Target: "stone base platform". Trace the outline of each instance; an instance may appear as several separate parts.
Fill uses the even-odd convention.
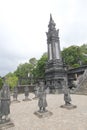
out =
[[[26,98],[28,99],[23,99],[23,101],[31,101],[33,99]]]
[[[18,100],[15,100],[11,101],[11,103],[20,103],[20,101]]]
[[[33,100],[37,100],[38,98],[39,97],[34,97]]]
[[[40,118],[48,117],[52,115],[53,115],[53,113],[47,110],[46,112],[40,112],[38,111],[34,112],[35,115]]]
[[[9,118],[9,120],[5,122],[3,119],[1,123],[0,121],[0,130],[6,130],[11,127],[14,127],[14,123],[12,123],[12,122]]]
[[[69,110],[77,108],[77,106],[72,104],[68,105],[64,104],[65,105],[61,105],[60,107],[63,108],[69,109]]]

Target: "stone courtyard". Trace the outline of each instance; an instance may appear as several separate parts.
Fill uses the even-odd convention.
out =
[[[35,114],[34,116],[34,112],[38,110],[38,100],[34,100],[32,99],[34,96],[33,92],[32,94],[31,92],[29,96],[32,100],[30,101],[23,102],[25,101],[23,101],[24,95],[25,94],[21,94],[18,96],[18,100],[20,100],[20,103],[11,103],[10,110],[11,108],[11,112],[10,117],[15,126],[7,129],[10,130],[87,130],[87,96],[83,95],[71,95],[72,100],[72,104],[77,105],[77,108],[75,109],[69,110],[59,107],[64,104],[63,95],[61,94],[56,95],[58,94],[52,95],[54,94],[49,94],[47,95],[47,99],[48,105],[47,110],[51,111],[54,114],[48,117],[42,118],[38,118]]]

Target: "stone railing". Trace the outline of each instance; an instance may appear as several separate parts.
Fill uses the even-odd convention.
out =
[[[87,94],[87,69],[86,69],[83,74],[84,75],[81,75],[77,78],[76,85],[77,86],[75,90],[76,93],[81,94]]]

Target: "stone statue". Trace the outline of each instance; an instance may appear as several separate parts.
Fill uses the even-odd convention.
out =
[[[18,88],[16,87],[14,87],[13,94],[13,100],[16,101],[17,101],[18,93]]]
[[[8,120],[8,116],[10,113],[10,93],[9,86],[7,86],[4,82],[4,84],[1,91],[1,97],[0,108],[2,116],[2,119],[4,116],[4,120],[7,121]]]
[[[65,105],[71,105],[71,102],[70,104],[71,100],[70,93],[68,88],[65,88],[64,91],[64,97]]]
[[[49,94],[50,92],[50,83],[49,80],[46,84],[46,88],[45,86],[46,90],[46,93]]]
[[[29,87],[27,86],[24,87],[25,96],[25,100],[27,100],[29,95]]]
[[[35,95],[34,99],[38,98],[38,95],[39,87],[37,82],[35,88],[34,86],[34,91]]]
[[[39,99],[38,104],[39,108],[39,112],[46,112],[47,110],[46,109],[47,105],[46,96],[46,92],[44,88],[44,82],[40,81],[39,88],[40,86],[38,96]]]
[[[63,108],[70,109],[76,108],[76,105],[71,104],[70,102],[71,102],[70,89],[68,88],[68,84],[67,77],[65,77],[63,82],[62,83],[64,95],[64,98],[65,104],[60,106]]]
[[[2,117],[1,106],[1,89],[0,91],[0,123],[2,121]]]
[[[40,118],[47,117],[51,116],[53,113],[47,110],[46,109],[47,105],[46,96],[46,89],[48,88],[47,84],[46,86],[44,82],[40,80],[39,83],[38,87],[39,85],[38,97],[38,101],[39,111],[34,112],[34,114]]]
[[[70,104],[71,99],[70,95],[70,91],[68,87],[68,83],[67,78],[64,78],[63,85],[62,83],[63,87],[64,97],[65,105],[70,105],[71,103]]]

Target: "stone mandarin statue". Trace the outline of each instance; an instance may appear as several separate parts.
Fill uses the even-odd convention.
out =
[[[70,89],[68,88],[68,84],[67,77],[63,79],[65,80],[61,83],[63,83],[63,88],[64,98],[65,104],[60,106],[63,108],[70,109],[72,109],[77,108],[75,107],[77,106],[70,103],[71,102]]]
[[[10,113],[10,93],[9,86],[4,83],[4,84],[1,91],[1,101],[0,108],[2,117],[6,122],[8,120],[8,116]]]
[[[38,97],[38,95],[39,87],[37,82],[35,88],[34,86],[34,91],[35,97],[32,99],[37,99]]]
[[[71,103],[70,91],[68,87],[68,83],[67,78],[64,78],[63,84],[63,88],[64,96],[65,105],[70,105],[71,104],[70,101]]]
[[[70,104],[71,100],[70,93],[68,88],[65,88],[64,91],[64,97],[65,105],[71,105],[71,102]]]
[[[26,86],[24,87],[25,99],[26,100],[27,100],[29,95],[29,88],[30,87]]]
[[[39,112],[46,112],[47,110],[46,109],[47,105],[46,96],[46,92],[44,86],[44,82],[40,81],[39,86],[40,87],[39,90],[38,97],[39,99],[38,104],[39,108]]]
[[[14,87],[13,94],[13,100],[16,101],[17,101],[18,93],[18,88],[16,87]]]

